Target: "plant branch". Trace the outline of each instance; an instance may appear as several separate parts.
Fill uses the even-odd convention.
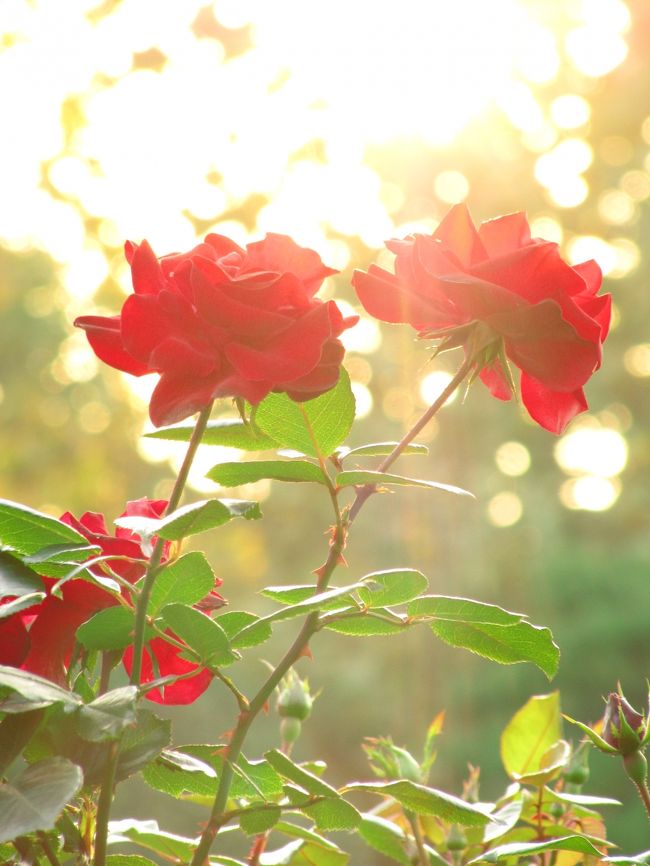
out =
[[[413,833],[418,853],[418,862],[419,866],[429,866],[429,859],[427,854],[420,824],[418,816],[407,812],[407,817]]]
[[[647,814],[650,819],[650,791],[648,787],[647,783],[640,783],[635,781],[634,783],[636,787],[641,799],[643,803]]]
[[[61,866],[60,862],[47,836],[44,832],[40,831],[37,834],[40,844],[47,859],[52,866]]]
[[[119,756],[120,741],[116,740],[110,744],[110,748],[98,801],[96,822],[94,860],[95,866],[105,866],[107,850],[108,825]]]

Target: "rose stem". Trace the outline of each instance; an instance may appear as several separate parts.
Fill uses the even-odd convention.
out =
[[[650,791],[648,787],[647,783],[643,783],[637,782],[633,780],[647,813],[650,819]]]
[[[249,729],[258,713],[263,709],[275,688],[288,671],[301,656],[318,627],[319,613],[315,611],[309,614],[293,643],[251,701],[248,711],[240,714],[228,748],[211,814],[189,866],[206,866],[211,846],[224,820],[224,813],[233,776],[232,766],[238,759]],[[354,519],[365,502],[374,490],[372,484],[357,489],[356,496],[345,523],[340,513],[326,562],[319,570],[317,592],[323,592],[339,562],[346,540],[347,528]],[[474,366],[474,355],[469,355],[464,361],[450,383],[380,465],[377,471],[384,471],[392,465],[416,435],[434,416]]]
[[[134,686],[140,684],[147,607],[155,579],[159,571],[165,540],[158,538],[150,558],[136,606],[135,617],[135,632],[133,644],[133,657],[130,681]],[[95,866],[106,866],[108,824],[121,742],[117,740],[112,744],[103,779],[97,807],[94,861]],[[173,487],[165,513],[170,514],[176,509],[180,501],[195,454],[203,436],[213,405],[212,400],[200,413],[190,440],[184,460]]]

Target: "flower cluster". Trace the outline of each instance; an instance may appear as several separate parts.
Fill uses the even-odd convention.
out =
[[[115,596],[98,584],[82,578],[73,578],[62,584],[60,594],[54,595],[51,590],[57,581],[44,576],[43,580],[47,593],[46,598],[39,604],[0,620],[0,664],[10,665],[37,674],[61,685],[67,685],[77,629],[96,613],[119,603]],[[141,682],[146,683],[163,676],[187,674],[195,669],[195,675],[147,692],[147,698],[158,703],[181,704],[192,702],[206,689],[213,677],[210,672],[182,658],[182,650],[159,636],[146,643]],[[101,555],[111,557],[104,562],[111,572],[134,585],[145,573],[147,561],[139,536],[126,529],[118,527],[114,536],[109,535],[103,515],[88,511],[79,520],[67,512],[60,519],[75,529],[101,550]],[[143,499],[128,502],[123,516],[160,518],[167,505],[167,501]],[[131,669],[132,650],[130,646],[123,655],[123,663],[128,673]],[[224,602],[214,590],[205,603]],[[107,576],[97,566],[90,566],[90,571],[101,579]],[[167,542],[163,549],[163,561],[169,556],[169,546]],[[129,591],[122,591],[124,601],[128,603],[130,599]],[[1,602],[8,602],[12,598],[6,597]]]
[[[314,297],[325,278],[337,272],[323,264],[316,252],[301,247],[288,237],[274,233],[244,249],[225,237],[213,233],[187,254],[173,254],[157,259],[148,243],[126,245],[126,255],[131,267],[134,292],[125,302],[119,317],[81,316],[74,324],[84,329],[97,356],[109,365],[132,375],[161,374],[150,403],[150,418],[156,426],[178,422],[209,404],[217,396],[236,396],[257,404],[271,391],[285,392],[298,402],[316,397],[336,385],[344,351],[338,335],[357,322],[356,317],[344,318],[334,301],[324,302]]]
[[[521,399],[532,418],[549,431],[561,433],[572,418],[587,408],[583,387],[601,362],[602,345],[610,325],[611,296],[598,294],[603,274],[593,260],[572,267],[561,259],[557,244],[533,238],[525,216],[520,212],[482,223],[477,231],[465,206],[453,207],[432,236],[418,234],[386,243],[396,257],[394,274],[374,265],[366,272],[356,271],[352,281],[367,312],[386,322],[411,324],[423,337],[442,338],[445,346],[463,345],[474,360],[479,375],[494,396],[505,401],[513,395],[508,360],[521,370]],[[478,347],[476,325],[482,325]]]

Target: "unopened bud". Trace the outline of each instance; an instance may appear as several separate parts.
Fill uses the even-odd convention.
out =
[[[301,721],[295,718],[290,717],[286,717],[281,720],[280,727],[280,735],[283,743],[288,744],[295,743],[300,737],[302,725]]]
[[[309,691],[309,686],[307,680],[302,680],[295,674],[293,674],[280,692],[277,702],[277,709],[279,714],[284,718],[291,718],[303,721],[307,719],[311,713],[313,703],[313,699]]]
[[[467,838],[461,829],[456,825],[452,825],[446,839],[446,846],[449,852],[462,851],[467,847],[468,843]]]

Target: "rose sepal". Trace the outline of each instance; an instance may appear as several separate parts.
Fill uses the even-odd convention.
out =
[[[618,750],[608,744],[594,729],[583,723],[563,713],[563,718],[570,723],[575,725],[586,734],[589,739],[599,750],[608,754],[619,754]]]

